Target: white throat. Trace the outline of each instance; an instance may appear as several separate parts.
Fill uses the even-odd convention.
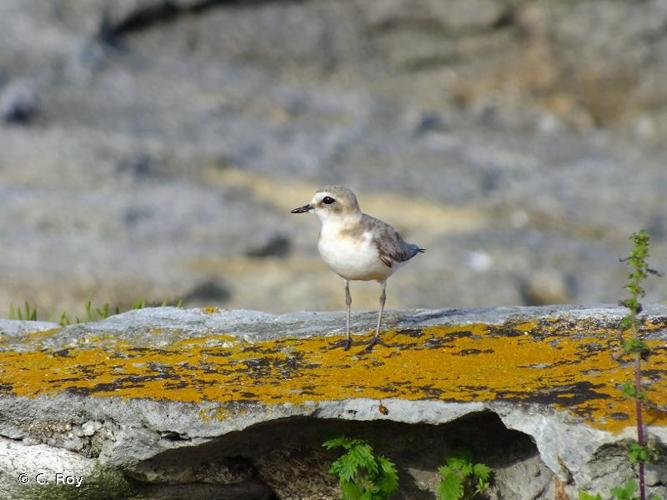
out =
[[[322,210],[317,210],[316,213],[320,220],[322,226],[334,226],[343,227],[358,224],[361,220],[362,216],[362,212],[350,212],[340,213],[340,214]]]

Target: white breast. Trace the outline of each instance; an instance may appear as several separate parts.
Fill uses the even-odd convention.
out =
[[[377,247],[372,240],[371,232],[364,233],[357,238],[341,233],[341,227],[334,224],[323,224],[318,245],[318,249],[322,258],[332,270],[344,278],[350,280],[375,280],[382,281],[388,278],[394,270],[383,263],[379,258]]]

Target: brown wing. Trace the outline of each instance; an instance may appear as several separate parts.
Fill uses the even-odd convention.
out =
[[[381,221],[370,216],[365,215],[366,220],[364,222],[369,225],[372,232],[375,243],[377,246],[380,260],[389,267],[393,267],[394,262],[403,262],[409,260],[420,251],[418,246],[407,243],[393,227]]]

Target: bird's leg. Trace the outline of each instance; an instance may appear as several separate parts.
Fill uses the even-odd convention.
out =
[[[386,346],[384,342],[380,340],[379,336],[382,317],[386,299],[386,281],[382,281],[382,291],[379,299],[380,305],[377,324],[376,331],[374,336],[365,349],[367,351],[371,351],[374,346],[379,343]]]
[[[349,280],[346,280],[346,284],[345,288],[347,313],[346,318],[346,340],[344,346],[344,350],[349,350],[352,342],[351,341],[350,325],[351,315],[351,305],[352,301],[350,292],[349,287]]]
[[[380,305],[376,330],[375,337],[379,339],[379,334],[382,318],[384,308],[386,299],[386,281],[382,281],[382,291],[379,299]]]

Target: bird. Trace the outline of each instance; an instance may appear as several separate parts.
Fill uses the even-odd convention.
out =
[[[394,227],[383,221],[362,212],[356,196],[352,190],[346,187],[337,185],[330,185],[317,190],[309,203],[291,210],[292,214],[314,213],[319,217],[321,224],[318,245],[320,256],[331,269],[345,280],[345,291],[347,312],[346,321],[346,339],[343,344],[345,350],[349,350],[352,344],[350,329],[351,306],[350,281],[377,281],[381,286],[381,293],[379,299],[379,309],[375,334],[364,350],[370,352],[377,343],[387,346],[380,338],[380,331],[386,298],[386,286],[388,278],[415,256],[426,250],[418,245],[406,242]]]

